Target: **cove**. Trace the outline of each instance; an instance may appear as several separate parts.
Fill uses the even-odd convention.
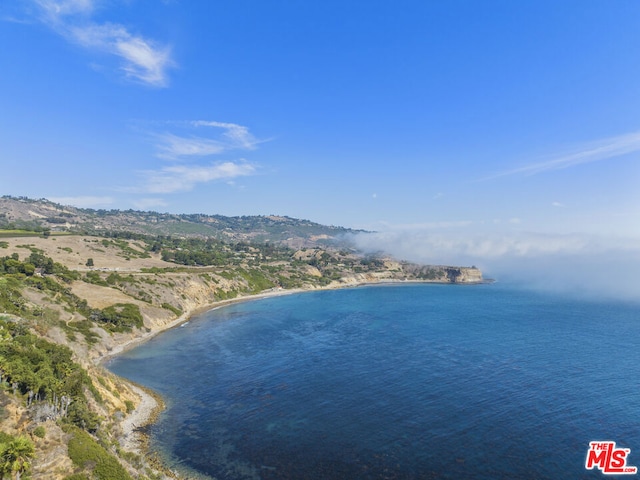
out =
[[[415,479],[515,479],[600,478],[600,472],[584,469],[590,440],[613,440],[630,450],[629,465],[640,464],[640,400],[637,384],[640,372],[640,316],[637,304],[591,301],[529,291],[501,284],[467,286],[419,284],[311,292],[240,303],[212,310],[109,361],[111,371],[155,390],[163,396],[168,407],[150,429],[151,445],[172,468],[205,478],[232,479]]]

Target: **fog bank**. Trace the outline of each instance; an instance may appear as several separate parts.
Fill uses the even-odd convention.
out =
[[[552,235],[528,233],[484,234],[465,234],[461,232],[437,233],[426,231],[389,231],[372,233],[360,233],[350,237],[358,248],[368,252],[382,251],[400,259],[421,263],[466,266],[476,266],[482,270],[485,277],[542,290],[562,292],[590,298],[598,297],[640,301],[640,240],[627,238],[609,238],[586,235]]]

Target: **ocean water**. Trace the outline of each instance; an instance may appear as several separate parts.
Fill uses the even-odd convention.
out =
[[[590,440],[611,440],[630,450],[627,465],[640,466],[640,304],[579,299],[533,292],[498,283],[472,286],[424,285],[381,286],[305,293],[236,304],[208,312],[109,362],[109,369],[155,390],[165,397],[168,407],[150,431],[153,446],[173,468],[210,479],[576,479],[615,478],[584,467]]]

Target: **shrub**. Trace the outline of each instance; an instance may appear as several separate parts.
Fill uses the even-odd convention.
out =
[[[135,410],[135,406],[133,402],[134,401],[128,400],[125,401],[126,410],[127,414],[128,414],[134,411]]]
[[[165,302],[166,303],[162,303],[162,308],[169,310],[178,316],[182,314],[183,313],[181,309],[177,308],[170,304]]]
[[[68,444],[68,454],[74,464],[81,468],[92,470],[93,476],[99,480],[110,480],[114,479],[125,480],[132,480],[130,476],[127,472],[117,460],[89,434],[77,428],[71,427],[67,431],[73,435]]]
[[[65,420],[75,426],[94,433],[98,428],[100,424],[100,419],[96,413],[90,411],[86,403],[80,402],[72,402],[68,409],[68,414]]]
[[[94,284],[102,286],[108,286],[108,282],[103,279],[102,278],[98,272],[87,272],[84,277],[83,279],[85,282]]]
[[[125,304],[119,303],[106,308],[102,310],[96,310],[92,312],[91,319],[102,323],[105,329],[116,332],[120,332],[131,331],[133,327],[141,328],[143,325],[143,318],[138,306],[133,304]]]

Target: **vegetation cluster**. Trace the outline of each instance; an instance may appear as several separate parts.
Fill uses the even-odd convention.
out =
[[[43,321],[55,319],[57,315],[52,311],[44,312],[41,307],[31,305],[22,294],[24,287],[31,287],[64,304],[67,311],[76,312],[92,322],[108,331],[115,332],[131,331],[131,329],[142,327],[142,316],[137,306],[132,304],[118,304],[102,309],[91,309],[86,302],[71,291],[69,284],[74,280],[82,279],[80,274],[45,256],[35,249],[24,261],[20,261],[19,255],[15,253],[10,256],[0,257],[0,312]],[[92,335],[86,331],[86,324],[77,321],[61,325],[64,330],[84,330],[85,337]]]
[[[61,418],[66,422],[94,432],[98,427],[98,417],[89,410],[86,391],[90,391],[96,401],[102,401],[101,396],[94,386],[85,370],[77,363],[72,360],[72,352],[68,347],[52,343],[29,332],[24,323],[0,318],[0,388],[25,398],[26,406],[31,408],[33,416],[39,421]]]
[[[107,451],[102,445],[86,432],[76,427],[70,426],[65,428],[66,432],[73,435],[68,444],[68,454],[74,464],[84,471],[91,472],[93,478],[97,480],[131,480],[131,477],[114,456]],[[81,480],[90,478],[82,474],[78,474],[72,478],[68,476],[67,480]]]
[[[20,480],[23,474],[28,474],[30,470],[31,461],[35,455],[35,447],[32,441],[26,436],[19,436],[15,437],[4,432],[0,432],[0,478],[4,478],[5,475],[11,475]]]

